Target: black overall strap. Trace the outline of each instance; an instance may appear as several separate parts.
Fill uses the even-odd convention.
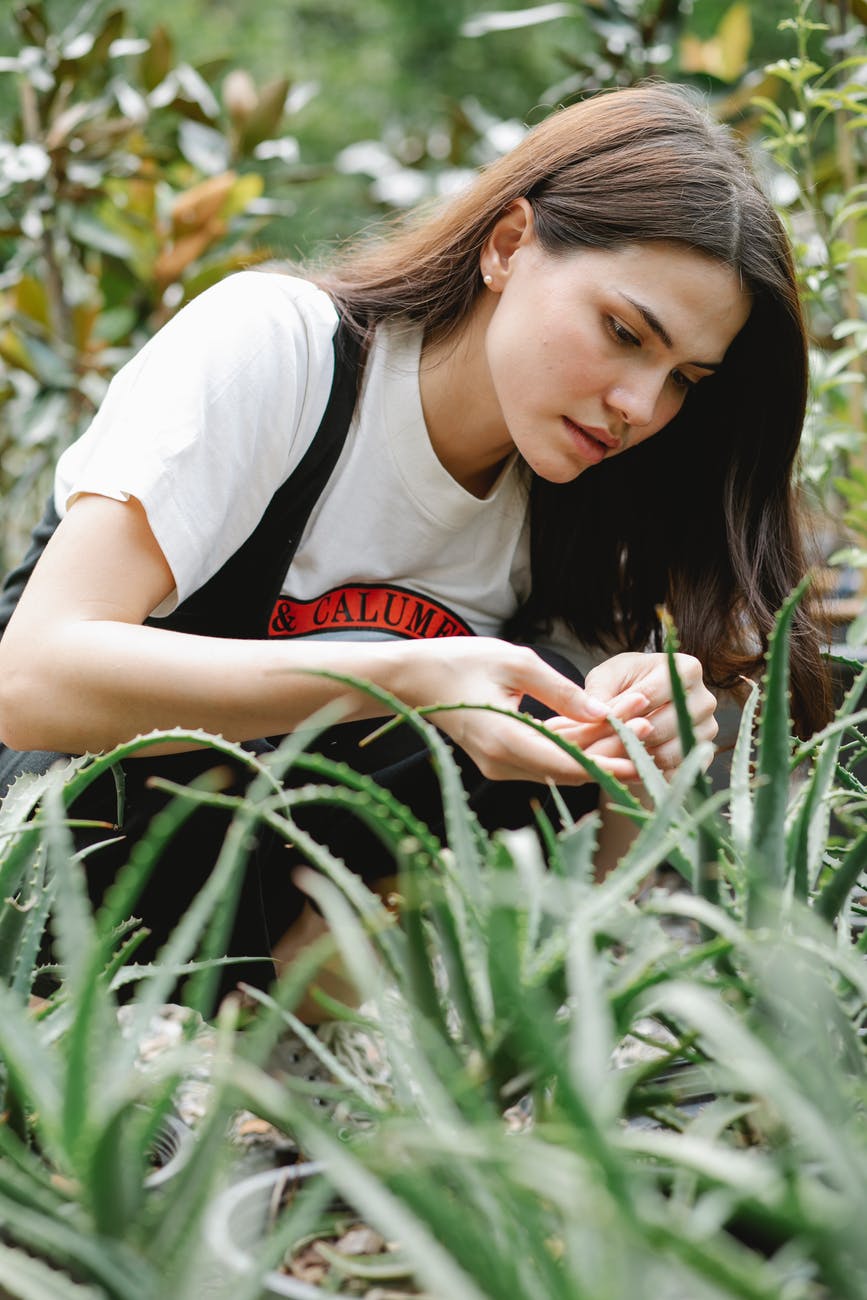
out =
[[[312,509],[325,487],[343,448],[356,402],[361,356],[360,342],[341,320],[334,338],[334,375],[328,403],[318,430],[296,469],[275,493],[254,531],[216,574],[164,619],[147,620],[156,626],[203,635],[251,639],[267,637],[270,615]],[[50,498],[43,518],[34,530],[25,559],[7,576],[0,594],[0,631],[2,635],[33,569],[60,520]]]

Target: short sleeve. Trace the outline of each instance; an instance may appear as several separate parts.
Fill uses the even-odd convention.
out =
[[[312,440],[326,407],[333,375],[333,336],[338,317],[329,297],[308,282],[278,273],[250,271],[234,275],[197,297],[165,325],[115,377],[91,426],[59,459],[55,481],[55,504],[61,517],[77,495],[89,492],[122,500],[138,498],[175,578],[176,593],[153,613],[165,615],[212,576],[253,531],[278,486],[288,477]]]

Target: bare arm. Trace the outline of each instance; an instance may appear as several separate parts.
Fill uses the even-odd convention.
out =
[[[523,694],[534,695],[558,714],[587,725],[590,744],[607,730],[602,706],[527,650],[486,638],[458,638],[435,641],[372,643],[267,642],[197,637],[141,624],[174,587],[173,577],[139,503],[84,495],[73,504],[38,564],[0,646],[0,737],[14,748],[96,752],[152,728],[197,727],[238,740],[289,732],[328,700],[345,699],[350,719],[375,716],[379,708],[362,692],[306,673],[323,669],[360,678],[386,688],[412,706],[465,701],[516,709]],[[582,784],[587,774],[552,743],[518,723],[478,711],[437,715],[437,724],[468,751],[486,775]],[[601,756],[609,770],[628,779],[633,769],[621,752]],[[644,696],[629,692],[617,705],[625,717],[647,705]]]

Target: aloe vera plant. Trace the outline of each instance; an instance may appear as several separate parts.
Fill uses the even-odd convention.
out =
[[[830,727],[806,744],[795,741],[788,723],[786,657],[796,592],[780,614],[764,681],[746,703],[728,791],[711,794],[702,775],[708,755],[685,733],[686,760],[673,782],[663,780],[629,738],[655,808],[643,815],[623,790],[625,812],[643,825],[630,851],[604,882],[593,884],[594,817],[546,834],[550,863],[546,872],[535,838],[520,832],[485,838],[464,805],[441,739],[431,734],[454,839],[463,847],[414,861],[417,842],[403,848],[401,931],[343,866],[309,845],[323,876],[315,895],[360,978],[392,1065],[397,1102],[370,1136],[346,1146],[269,1081],[250,1072],[242,1079],[251,1103],[278,1122],[294,1124],[336,1185],[385,1234],[400,1238],[430,1294],[451,1296],[860,1297],[867,1260],[857,1221],[866,1187],[863,1023],[867,980],[852,914],[861,868],[865,791],[839,758],[860,720],[857,682]],[[653,867],[676,858],[692,876],[696,891],[636,893]],[[522,1134],[507,1133],[500,1111],[524,1089],[533,1092],[534,1124]],[[624,1040],[655,1038],[656,1056],[621,1065]],[[676,917],[695,923],[691,944],[673,942],[668,924]],[[848,843],[831,831],[830,802],[852,830]]]
[[[212,1269],[202,1224],[227,1170],[226,1117],[241,1103],[300,1137],[306,1150],[326,1163],[328,1180],[389,1238],[399,1238],[422,1283],[434,1297],[498,1297],[857,1297],[867,1262],[856,1219],[866,1188],[863,1023],[867,986],[856,915],[863,851],[865,791],[849,767],[861,681],[848,693],[833,724],[808,743],[795,742],[788,727],[785,661],[795,595],[780,615],[765,679],[746,703],[728,790],[711,793],[703,779],[709,748],[694,744],[680,699],[686,759],[671,782],[660,776],[634,737],[624,733],[650,796],[651,812],[608,777],[609,792],[639,828],[632,847],[606,879],[594,882],[593,854],[599,819],[488,836],[470,811],[449,746],[430,722],[383,698],[428,744],[442,785],[446,831],[444,844],[386,791],[291,740],[266,761],[244,754],[254,780],[244,796],[181,787],[93,917],[67,825],[74,794],[118,753],[59,775],[6,809],[0,875],[9,898],[0,921],[16,944],[8,987],[0,991],[0,1053],[4,1062],[7,1122],[0,1127],[0,1211],[5,1233],[0,1282],[22,1297],[95,1295],[129,1300],[262,1295],[264,1275],[326,1194],[306,1192],[262,1252],[259,1270],[234,1279]],[[274,1079],[262,1070],[319,958],[313,953],[267,996],[251,1025],[239,1030],[230,1005],[222,1012],[210,1108],[186,1168],[156,1195],[142,1189],[150,1144],[179,1080],[198,1060],[195,1042],[185,1043],[150,1076],[134,1070],[136,1043],[183,970],[191,1007],[207,1007],[249,827],[260,820],[284,836],[317,868],[310,887],[365,1001],[363,1014],[343,1009],[374,1033],[391,1066],[392,1096],[372,1092],[319,1046],[355,1111],[373,1121],[347,1142],[317,1116],[300,1085]],[[212,875],[153,968],[136,968],[129,922],[140,887],[173,827],[201,802],[230,808],[235,817]],[[342,863],[300,829],[294,812],[312,803],[350,808],[390,846],[399,868],[400,919]],[[29,972],[46,916],[56,939],[59,989],[41,1015],[28,1012]],[[674,861],[695,888],[672,893],[645,885],[654,868]],[[127,1039],[118,1030],[114,989],[137,981]],[[284,790],[280,778],[290,763],[306,771],[309,783]],[[525,1131],[509,1132],[502,1112],[523,1097],[516,1111]],[[672,923],[690,926],[688,943],[672,938]],[[631,1060],[625,1046],[638,1041],[646,1052]]]

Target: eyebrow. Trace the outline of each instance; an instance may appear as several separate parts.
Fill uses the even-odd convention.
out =
[[[631,304],[640,314],[648,326],[660,339],[668,349],[673,349],[673,342],[669,332],[651,309],[623,292],[618,290],[621,297]],[[721,368],[722,362],[714,363],[694,360],[684,364],[715,372]]]

